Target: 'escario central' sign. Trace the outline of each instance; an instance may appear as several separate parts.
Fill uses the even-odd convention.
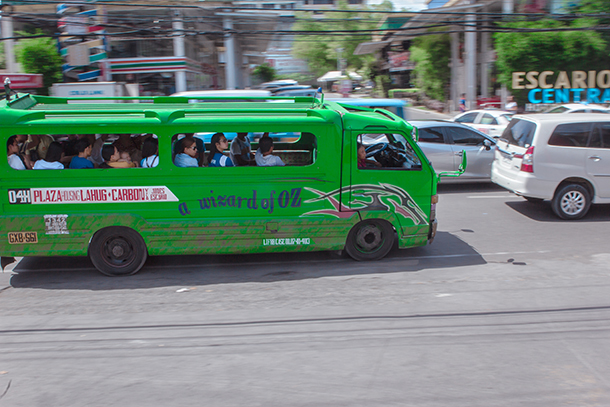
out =
[[[528,93],[528,99],[530,103],[537,104],[542,103],[547,104],[560,103],[579,102],[586,101],[590,103],[610,103],[610,70],[604,70],[600,71],[575,71],[571,72],[571,77],[565,70],[558,73],[551,71],[536,72],[538,71],[522,72],[512,72],[512,90],[525,89],[530,89]]]

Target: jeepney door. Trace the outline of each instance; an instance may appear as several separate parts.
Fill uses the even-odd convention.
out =
[[[349,192],[345,204],[349,209],[358,211],[362,219],[374,217],[386,219],[395,225],[399,224],[401,228],[400,235],[413,235],[427,232],[431,207],[431,196],[435,189],[431,183],[436,182],[436,177],[420,149],[413,146],[407,136],[399,133],[385,133],[368,131],[352,131],[349,140],[351,146],[343,153],[349,156]],[[358,148],[364,149],[366,157],[358,155]]]

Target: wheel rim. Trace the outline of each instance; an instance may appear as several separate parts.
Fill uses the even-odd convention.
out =
[[[365,253],[371,253],[379,250],[382,246],[385,240],[382,232],[376,225],[365,225],[358,230],[356,237],[356,244],[359,251]]]
[[[115,236],[107,239],[102,246],[102,257],[105,263],[114,267],[123,267],[127,266],[133,262],[136,254],[132,243],[126,238],[119,236]]]
[[[580,213],[585,207],[586,203],[586,199],[583,193],[576,191],[570,191],[562,196],[560,205],[563,212],[569,215],[576,215]]]

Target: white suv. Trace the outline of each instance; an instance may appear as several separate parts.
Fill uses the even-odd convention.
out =
[[[515,116],[498,141],[492,166],[491,181],[531,201],[552,200],[552,208],[556,215],[563,219],[579,219],[587,213],[592,203],[610,203],[610,117],[593,113],[581,114],[577,113],[568,115],[539,114]]]

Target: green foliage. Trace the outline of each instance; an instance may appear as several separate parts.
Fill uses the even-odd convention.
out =
[[[276,76],[276,70],[267,63],[264,63],[254,68],[253,73],[254,76],[259,78],[262,82],[266,82],[273,81]]]
[[[62,78],[62,69],[63,59],[59,54],[54,40],[50,38],[34,38],[21,40],[15,45],[15,54],[17,62],[19,62],[26,73],[43,74],[43,83],[47,94],[50,87],[53,83],[61,82]]]
[[[597,31],[569,31],[522,33],[517,32],[507,33],[494,33],[497,56],[498,81],[504,84],[511,90],[513,72],[544,71],[566,71],[583,70],[581,71],[607,69],[610,62],[607,43]],[[533,22],[523,22],[506,23],[502,25],[514,28],[541,28],[590,27],[595,26],[596,21],[588,18],[582,18],[566,23],[549,19],[544,19]],[[528,89],[512,91],[519,104],[526,103]]]
[[[440,101],[444,101],[448,98],[449,83],[451,75],[451,70],[449,66],[451,52],[450,51],[450,36],[447,34],[434,34],[417,38],[413,42],[411,48],[411,60],[415,62],[415,66],[414,71],[417,85],[424,93],[433,98]]]
[[[5,51],[4,42],[0,42],[0,69],[6,69],[6,64]]]
[[[313,33],[309,35],[300,35],[296,37],[293,49],[293,56],[307,61],[309,70],[319,77],[329,71],[337,70],[337,58],[345,58],[348,70],[357,70],[375,64],[375,57],[369,54],[365,55],[353,55],[355,48],[362,42],[372,41],[372,36],[368,34],[361,34],[357,33],[337,36],[321,33]],[[297,21],[293,26],[293,31],[301,31],[311,32],[316,31],[367,30],[374,29],[384,14],[379,13],[370,14],[362,13],[349,13],[350,7],[344,2],[340,2],[338,8],[343,13],[326,13],[323,18],[315,18],[312,12],[296,12]],[[382,3],[371,8],[376,10],[391,11],[393,6],[391,2],[386,0]]]

